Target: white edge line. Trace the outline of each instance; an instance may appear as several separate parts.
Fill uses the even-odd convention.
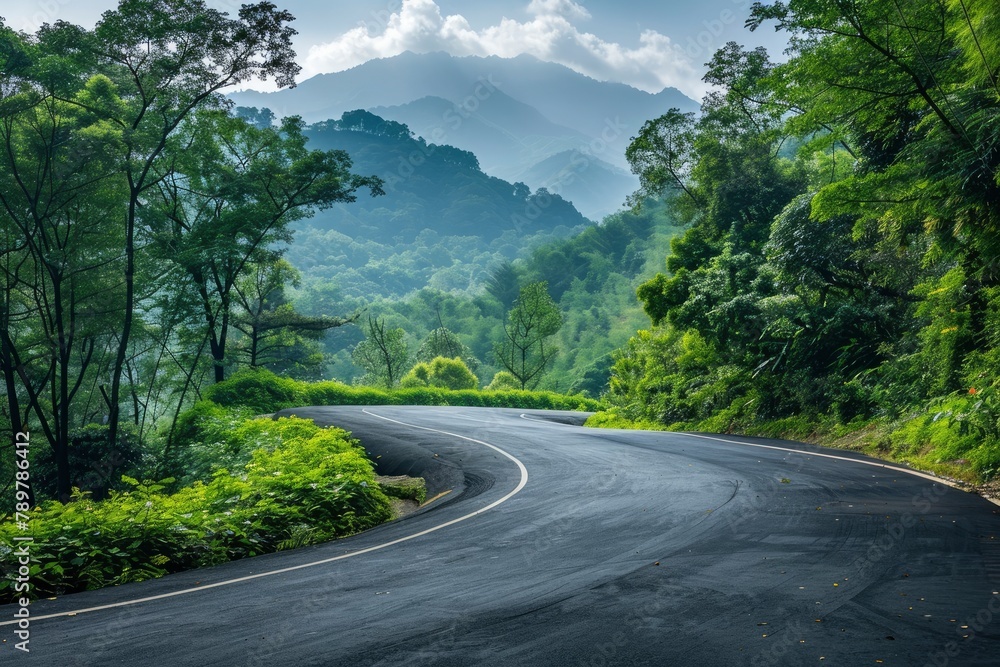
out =
[[[764,448],[801,454],[805,456],[813,456],[838,460],[865,465],[918,477],[953,488],[966,493],[970,493],[968,489],[951,480],[912,469],[904,468],[878,461],[871,461],[835,455],[746,442],[727,439],[687,432],[672,432],[681,435],[752,447]],[[981,498],[1000,507],[1000,499],[975,492],[970,492]]]
[[[813,456],[861,464],[901,473],[909,474],[939,483],[955,487],[955,485],[948,480],[915,470],[903,468],[877,461],[872,461],[842,456],[762,444],[746,442],[687,432],[674,432],[675,434],[739,445],[782,451],[799,454],[806,456]]]
[[[961,490],[961,487],[947,479],[910,469],[887,464],[886,462],[866,460],[817,452],[735,440],[682,431],[643,431],[650,433],[661,433],[679,435],[716,441],[726,443],[789,452],[809,456],[813,456],[861,464],[919,477]],[[533,418],[523,412],[520,416],[524,420],[537,422],[552,423],[552,421]],[[634,432],[627,429],[625,432]]]
[[[32,621],[71,616],[165,599],[215,588],[321,565],[376,551],[429,534],[475,517],[504,503],[522,490],[528,482],[528,471],[522,462],[509,453],[489,443],[469,437],[436,429],[410,424],[376,414],[362,408],[362,412],[376,418],[412,428],[442,434],[485,446],[492,449],[514,462],[520,471],[520,481],[514,489],[499,499],[471,513],[410,535],[387,542],[333,557],[289,567],[259,573],[167,593],[103,605],[57,613],[31,617]],[[0,626],[13,625],[20,621],[10,621],[0,622]]]

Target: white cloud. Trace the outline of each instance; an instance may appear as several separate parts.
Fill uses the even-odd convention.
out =
[[[643,31],[635,48],[604,40],[592,33],[581,31],[575,24],[591,18],[586,9],[572,0],[532,0],[526,9],[531,18],[526,21],[503,18],[498,24],[477,30],[461,15],[443,16],[435,0],[403,0],[400,9],[375,25],[367,24],[350,30],[333,41],[311,47],[303,64],[303,77],[351,68],[372,59],[397,55],[407,50],[417,52],[443,51],[459,56],[466,55],[512,57],[523,54],[558,63],[600,80],[620,81],[651,92],[657,92],[666,86],[674,86],[690,96],[699,98],[705,89],[698,73],[680,48],[664,35],[651,30]]]
[[[560,15],[568,18],[583,19],[590,19],[590,13],[582,6],[571,0],[531,0],[528,9],[529,13],[536,16],[551,15]]]

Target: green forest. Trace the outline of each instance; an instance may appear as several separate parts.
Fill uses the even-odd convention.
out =
[[[393,489],[376,482],[373,464],[349,433],[295,419],[269,420],[274,410],[308,404],[432,404],[579,409],[594,412],[589,425],[765,434],[850,446],[973,482],[992,481],[1000,465],[1000,19],[986,4],[956,0],[852,3],[805,0],[754,5],[748,30],[780,30],[791,37],[785,58],[730,42],[710,59],[700,114],[667,109],[634,136],[625,155],[642,185],[622,210],[598,222],[587,220],[560,194],[488,176],[468,150],[428,143],[405,126],[360,109],[314,125],[264,109],[232,107],[223,93],[252,79],[292,86],[298,72],[290,14],[267,2],[243,6],[233,17],[198,0],[123,0],[91,29],[56,21],[29,35],[0,23],[0,281],[0,348],[3,512],[38,512],[32,528],[49,549],[31,568],[41,592],[54,594],[130,581],[348,535],[390,518]],[[14,446],[30,433],[30,453]],[[323,507],[321,520],[301,507]],[[15,483],[30,468],[31,485]]]
[[[605,424],[637,422],[661,427],[782,434],[800,438],[814,434],[968,479],[992,479],[1000,467],[1000,148],[1000,18],[988,3],[879,1],[852,3],[795,0],[785,3],[755,3],[748,27],[752,30],[776,28],[791,36],[787,60],[776,64],[763,49],[748,51],[731,42],[713,56],[705,80],[717,88],[704,99],[700,118],[672,111],[649,121],[628,148],[628,159],[642,180],[642,197],[664,196],[686,230],[673,241],[662,272],[637,290],[653,326],[637,334],[615,357]]]

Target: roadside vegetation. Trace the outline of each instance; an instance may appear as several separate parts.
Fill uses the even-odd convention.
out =
[[[75,490],[71,503],[48,499],[32,512],[27,534],[10,521],[0,524],[2,544],[12,545],[16,536],[34,537],[28,597],[46,597],[154,578],[165,574],[321,542],[363,530],[391,518],[390,501],[376,482],[373,467],[362,447],[341,429],[316,427],[309,419],[242,418],[239,413],[218,411],[209,418],[192,419],[179,448],[183,452],[184,480],[168,477],[155,483],[124,476],[122,488],[111,490],[104,499],[95,499],[90,491]],[[11,577],[0,578],[0,595],[15,597]]]
[[[663,196],[688,230],[672,242],[664,271],[637,290],[652,324],[615,354],[606,413],[591,419],[592,425],[650,425],[662,428],[783,435],[845,445],[975,481],[991,480],[1000,472],[1000,155],[999,31],[995,12],[963,2],[876,2],[852,4],[802,2],[755,4],[749,26],[788,31],[793,45],[786,63],[773,63],[763,49],[747,50],[732,42],[715,54],[705,80],[717,88],[704,99],[700,118],[674,111],[649,121],[628,149],[628,158],[644,184],[641,196]]]
[[[265,370],[246,370],[238,373],[228,380],[212,387],[205,394],[207,404],[231,408],[248,408],[259,413],[269,413],[282,409],[300,406],[327,405],[458,405],[462,406],[594,411],[602,407],[602,402],[580,395],[566,395],[548,391],[530,391],[518,389],[485,390],[473,389],[452,389],[436,386],[399,388],[391,390],[377,387],[349,385],[334,381],[310,383],[277,376]],[[196,413],[206,403],[200,403],[193,408]],[[178,421],[183,426],[185,418]]]

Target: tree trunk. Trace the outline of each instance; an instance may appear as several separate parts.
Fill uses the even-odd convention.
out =
[[[133,322],[135,299],[134,279],[135,257],[134,236],[136,216],[136,208],[139,192],[130,178],[130,198],[126,224],[126,235],[125,246],[126,264],[124,273],[125,281],[125,292],[124,315],[121,336],[115,361],[112,371],[112,378],[108,425],[108,446],[113,449],[118,438],[119,422],[119,405],[121,386],[121,379],[127,354]]]

